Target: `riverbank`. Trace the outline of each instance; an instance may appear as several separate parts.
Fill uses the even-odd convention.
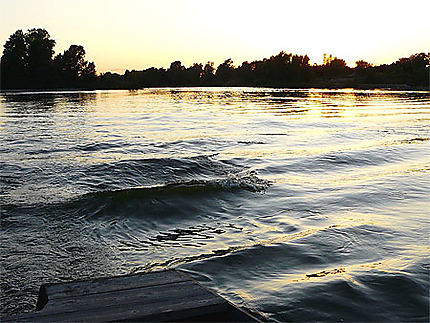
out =
[[[208,85],[186,86],[186,88],[223,88],[227,87],[234,88],[242,88],[246,87],[255,89],[266,88],[293,89],[307,89],[330,90],[343,90],[347,89],[358,90],[375,90],[398,91],[430,91],[430,87],[422,86],[411,86],[407,84],[368,84],[364,83],[352,84],[347,80],[341,79],[334,79],[330,82],[326,83],[315,83],[308,86],[279,86],[275,85],[257,86],[250,86],[235,84],[237,85]],[[159,88],[185,88],[181,86],[175,86],[162,85],[158,86],[136,87],[90,87],[68,88],[36,88],[14,89],[0,89],[0,92],[16,93],[25,92],[41,92],[39,93],[48,92],[86,91],[109,90],[137,90]]]

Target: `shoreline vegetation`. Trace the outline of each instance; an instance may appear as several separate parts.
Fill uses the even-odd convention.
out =
[[[418,53],[389,64],[375,65],[362,60],[357,61],[354,68],[347,66],[345,60],[325,54],[321,65],[316,64],[310,65],[308,56],[289,53],[283,51],[270,57],[250,62],[246,61],[236,66],[230,57],[216,68],[213,62],[199,63],[186,67],[179,61],[173,61],[168,69],[151,67],[143,70],[127,70],[122,74],[108,72],[97,74],[95,63],[85,60],[85,49],[79,45],[72,45],[65,51],[54,56],[55,40],[51,39],[47,30],[38,28],[26,31],[18,30],[9,37],[4,46],[0,67],[1,71],[0,90],[12,90],[17,91],[32,90],[54,91],[59,90],[134,89],[158,87],[257,87],[322,88],[390,89],[395,90],[430,90],[430,53]]]

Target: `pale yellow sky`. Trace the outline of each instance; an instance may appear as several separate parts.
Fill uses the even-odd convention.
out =
[[[10,35],[19,28],[25,30],[35,27],[45,28],[57,42],[55,50],[58,54],[73,44],[80,44],[85,47],[88,59],[94,61],[99,72],[111,71],[122,72],[126,69],[142,69],[150,67],[168,67],[173,60],[180,60],[186,67],[195,62],[213,61],[217,65],[231,56],[236,66],[246,60],[250,61],[270,56],[282,50],[300,54],[308,54],[313,62],[321,63],[323,53],[329,53],[346,60],[351,67],[360,58],[376,64],[389,63],[417,52],[430,52],[430,26],[428,22],[429,0],[387,1],[383,0],[317,1],[266,0],[262,1],[222,0],[212,1],[180,0],[0,0],[0,42],[2,46]]]

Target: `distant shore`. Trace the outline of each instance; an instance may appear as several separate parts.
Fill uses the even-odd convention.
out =
[[[117,87],[77,88],[42,88],[34,89],[36,88],[16,89],[0,89],[0,93],[11,93],[34,92],[40,92],[77,91],[86,91],[109,90],[137,90],[159,88],[223,88],[227,87],[234,88],[239,88],[243,87],[250,88],[268,88],[291,89],[318,89],[339,90],[343,89],[364,90],[375,90],[398,91],[430,91],[430,88],[419,86],[412,86],[405,84],[365,84],[347,85],[341,86],[333,84],[318,85],[303,86],[289,86],[285,87],[281,86],[258,86],[236,85],[215,85],[207,86],[209,85],[193,86],[152,86],[135,88]]]
[[[58,90],[134,89],[164,87],[248,87],[341,89],[342,88],[404,90],[430,90],[430,53],[418,53],[401,58],[390,64],[375,65],[363,60],[357,60],[355,68],[348,66],[345,60],[332,55],[324,54],[322,64],[311,64],[308,55],[290,53],[283,51],[269,57],[249,62],[245,61],[237,66],[230,57],[216,67],[214,62],[194,63],[188,67],[178,60],[173,61],[168,68],[158,67],[151,67],[141,70],[125,70],[122,74],[110,72],[98,73],[94,62],[90,62],[85,59],[86,51],[82,45],[72,45],[62,53],[54,54],[55,41],[45,29],[33,28],[25,32],[18,30],[6,41],[0,63],[0,89],[24,91],[28,89],[45,91],[53,89]]]

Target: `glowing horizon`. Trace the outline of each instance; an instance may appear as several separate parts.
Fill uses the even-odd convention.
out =
[[[24,1],[3,0],[0,4],[0,16],[2,23],[0,30],[0,41],[2,46],[11,34],[19,29],[45,28],[56,42],[55,53],[60,53],[73,44],[83,45],[87,53],[87,59],[95,62],[98,72],[122,72],[127,69],[139,70],[151,67],[168,67],[172,61],[179,60],[186,66],[213,61],[216,66],[228,58],[232,58],[236,66],[245,61],[259,60],[283,51],[301,54],[308,54],[312,62],[321,63],[324,52],[342,58],[352,67],[359,58],[375,64],[391,63],[401,57],[407,57],[414,53],[430,51],[430,31],[428,27],[426,4],[423,0],[410,0],[407,6],[387,1],[307,1],[306,4],[288,1],[228,1],[204,2],[193,0],[174,1],[170,0],[148,1],[126,0],[122,1],[106,0],[78,0],[73,2],[65,1],[32,0]]]

